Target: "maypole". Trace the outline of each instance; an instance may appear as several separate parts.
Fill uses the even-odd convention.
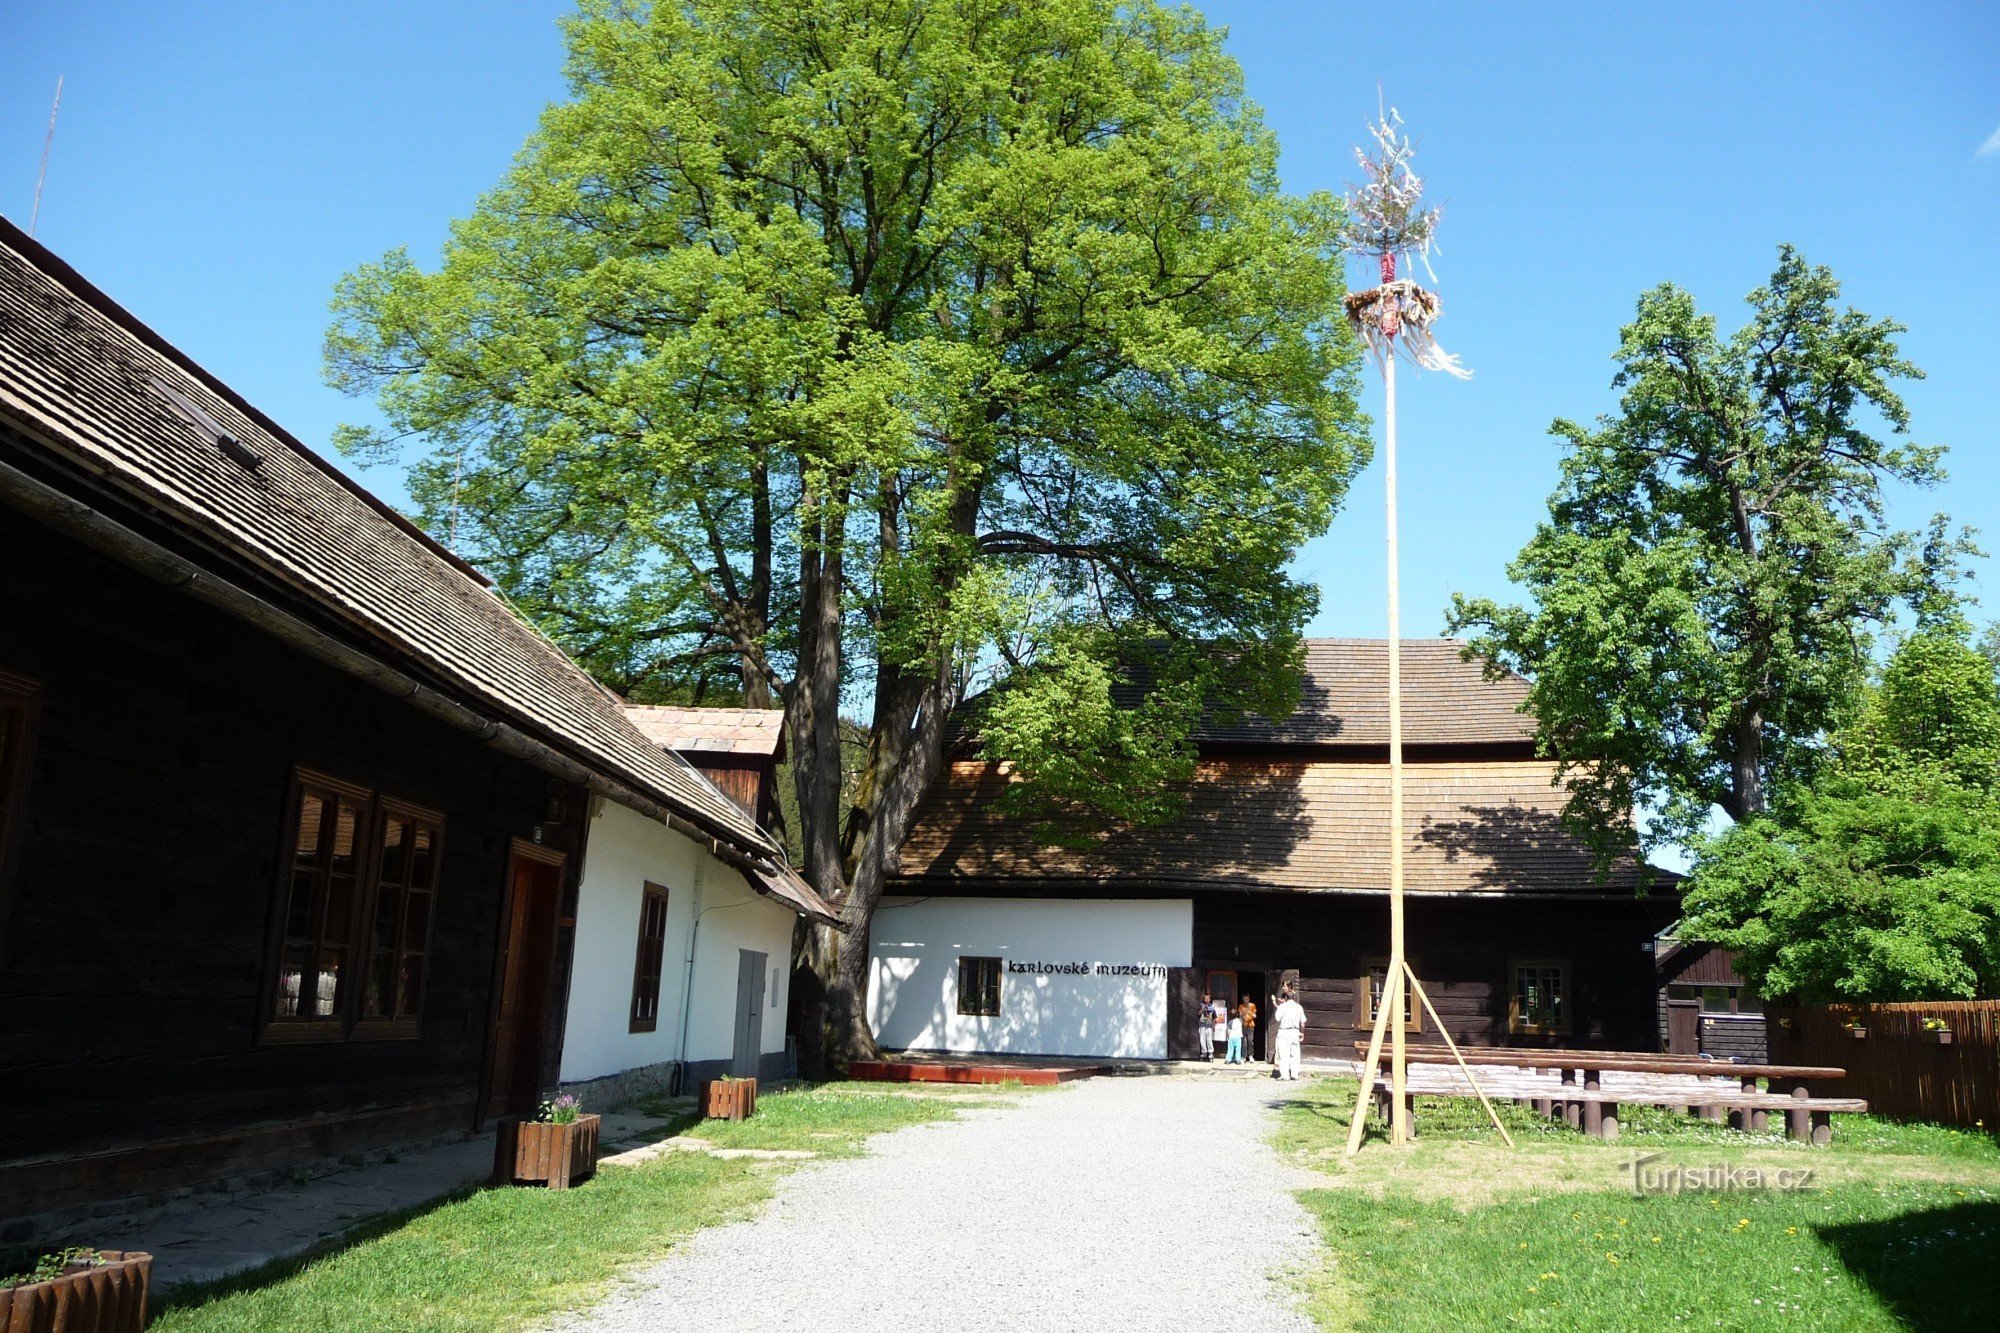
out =
[[[1407,961],[1405,941],[1404,865],[1406,834],[1404,810],[1400,654],[1400,620],[1397,476],[1396,359],[1399,350],[1416,366],[1466,378],[1470,373],[1436,345],[1430,327],[1441,313],[1438,299],[1411,279],[1397,277],[1399,256],[1407,265],[1428,257],[1441,209],[1422,207],[1422,180],[1408,166],[1415,147],[1401,130],[1401,119],[1392,108],[1369,127],[1377,153],[1355,150],[1366,179],[1350,191],[1344,235],[1353,251],[1378,259],[1380,285],[1346,297],[1346,315],[1382,370],[1385,396],[1383,453],[1386,497],[1390,885],[1390,952],[1346,1150],[1350,1156],[1360,1148],[1367,1102],[1377,1073],[1386,1028],[1391,1047],[1390,1107],[1392,1144],[1411,1139],[1407,1093],[1406,1005],[1413,992],[1431,1007]],[[1477,1082],[1461,1058],[1459,1062],[1477,1091]],[[1443,1038],[1458,1054],[1448,1031]]]

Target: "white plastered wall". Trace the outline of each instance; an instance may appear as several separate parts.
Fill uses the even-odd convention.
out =
[[[667,1061],[728,1059],[732,1053],[740,948],[766,953],[761,1053],[783,1053],[794,911],[750,890],[742,875],[693,840],[623,806],[603,801],[591,821],[578,900],[573,966],[561,1074],[564,1083],[585,1081]],[[650,1033],[629,1032],[639,921],[646,883],[668,889],[668,913],[657,1027]],[[681,1053],[682,1014],[688,1013],[686,1054]],[[691,940],[695,953],[691,987],[688,966]]]
[[[872,923],[869,1017],[878,1041],[888,1048],[1007,1054],[1158,1058],[1166,1056],[1167,977],[1158,970],[1140,976],[1097,972],[1096,964],[1183,968],[1191,963],[1192,905],[1186,900],[1063,900],[956,898],[885,898]],[[991,1017],[958,1014],[958,958],[968,955],[1002,959],[1000,1013]],[[1007,970],[1010,962],[1021,965],[1084,964],[1075,972]]]

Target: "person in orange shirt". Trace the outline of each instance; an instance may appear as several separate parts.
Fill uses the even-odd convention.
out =
[[[1258,1015],[1258,1005],[1246,994],[1238,1007],[1237,1011],[1242,1023],[1242,1058],[1246,1063],[1254,1061],[1254,1043],[1256,1026]]]

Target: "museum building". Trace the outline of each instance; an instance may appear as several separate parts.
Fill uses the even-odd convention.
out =
[[[1161,827],[1111,827],[1083,848],[1057,843],[1001,811],[1007,775],[962,739],[921,808],[897,878],[872,924],[870,1018],[879,1041],[890,1049],[995,1054],[1151,1058],[1195,1058],[1209,1036],[1197,1019],[1204,993],[1231,1005],[1247,995],[1265,1016],[1281,983],[1295,981],[1308,1014],[1307,1057],[1351,1057],[1371,1026],[1386,972],[1388,860],[1387,640],[1309,639],[1301,704],[1280,722],[1251,716],[1198,733],[1200,759],[1183,814]],[[1677,878],[1626,855],[1600,874],[1584,844],[1562,824],[1554,761],[1536,757],[1525,679],[1487,676],[1455,640],[1405,640],[1403,651],[1408,948],[1413,966],[1452,1037],[1461,1043],[1644,1050],[1659,1044],[1654,940],[1679,917]],[[1434,1022],[1411,1003],[1411,1035],[1434,1038]],[[1262,1058],[1268,1034],[1260,1023],[1253,1053]]]

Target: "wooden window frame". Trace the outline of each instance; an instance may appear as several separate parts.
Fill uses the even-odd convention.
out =
[[[296,766],[288,783],[255,1041],[264,1045],[317,1044],[356,1041],[413,1041],[420,1037],[425,996],[434,979],[431,969],[446,827],[442,813],[303,766]],[[333,1014],[320,1018],[279,1017],[275,1011],[280,989],[303,801],[309,789],[339,798],[357,807],[358,837],[362,839],[349,915],[344,976],[336,995]],[[391,818],[431,827],[434,833],[430,885],[431,904],[421,950],[409,950],[398,932],[398,973],[404,956],[420,953],[425,965],[414,1014],[406,1016],[368,1017],[364,1010],[379,902],[384,837]],[[410,887],[406,880],[396,911],[405,913]]]
[[[631,1034],[657,1032],[663,983],[665,945],[668,932],[671,896],[668,888],[649,881],[643,884],[638,924],[633,987],[628,1030]],[[658,933],[649,937],[647,927],[655,902],[658,906]],[[650,999],[650,1013],[642,1013],[642,1001]]]
[[[370,823],[370,852],[356,946],[365,956],[354,1004],[351,1035],[355,1039],[413,1040],[419,1036],[430,976],[445,828],[443,813],[377,793]],[[422,959],[423,968],[413,1013],[406,1015],[395,1012],[372,1017],[366,1013],[367,993],[376,950],[374,937],[379,918],[382,861],[388,823],[399,819],[411,828],[426,827],[433,833],[429,883],[421,890],[406,876],[396,908],[399,919],[394,974],[399,980],[404,962],[413,955]],[[430,895],[430,909],[424,923],[424,938],[414,950],[405,936],[409,895],[417,891]]]
[[[1362,957],[1355,985],[1353,1026],[1355,1030],[1372,1032],[1375,1020],[1373,982],[1373,972],[1379,968],[1386,973],[1389,960],[1386,955]],[[1407,1034],[1423,1031],[1421,1003],[1407,976],[1404,981],[1406,1002],[1403,1029]],[[1411,970],[1417,970],[1415,959],[1409,959]]]
[[[0,669],[0,728],[6,728],[4,743],[0,743],[0,949],[4,949],[21,823],[39,724],[42,698],[42,682],[21,674]]]
[[[1568,958],[1536,957],[1508,959],[1506,980],[1508,1008],[1508,1030],[1510,1035],[1555,1036],[1571,1036],[1574,1023],[1574,998],[1571,963]],[[1525,968],[1552,969],[1557,973],[1559,1021],[1553,1024],[1532,1023],[1526,1020],[1520,1013],[1519,974]]]
[[[1003,960],[996,956],[961,954],[957,960],[957,982],[956,1011],[959,1016],[976,1017],[996,1017],[1000,1015],[1003,999]],[[969,999],[966,984],[967,964],[983,965],[990,964],[992,970],[991,1007],[968,1007]]]

